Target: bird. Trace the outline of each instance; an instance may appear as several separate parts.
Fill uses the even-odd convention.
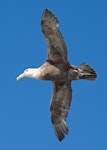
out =
[[[43,12],[41,22],[42,31],[46,40],[48,51],[47,57],[45,63],[38,68],[29,68],[27,69],[17,77],[17,80],[19,80],[26,77],[41,80],[50,80],[52,83],[53,90],[50,108],[50,115],[54,131],[59,141],[62,141],[69,131],[66,121],[70,107],[72,99],[72,91],[71,82],[74,80],[83,79],[90,80],[94,80],[98,77],[94,69],[89,66],[86,62],[82,63],[81,65],[75,66],[69,63],[67,56],[67,48],[62,35],[58,27],[59,25],[59,21],[57,17],[48,9],[46,8]]]

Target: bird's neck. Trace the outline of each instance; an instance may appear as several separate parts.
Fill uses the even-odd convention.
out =
[[[33,71],[32,78],[37,79],[41,79],[41,69],[39,68],[35,68],[31,70]]]

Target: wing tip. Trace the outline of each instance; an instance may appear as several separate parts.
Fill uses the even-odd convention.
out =
[[[46,8],[43,13],[42,18],[42,22],[41,23],[42,25],[44,21],[53,25],[54,26],[58,27],[59,25],[59,21],[55,15],[48,9]]]
[[[66,120],[61,119],[61,121],[57,123],[53,123],[53,125],[54,131],[57,137],[60,142],[64,139],[66,133],[66,135],[67,135],[69,131],[68,127],[65,121]]]

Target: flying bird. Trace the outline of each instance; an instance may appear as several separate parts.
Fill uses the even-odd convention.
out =
[[[43,33],[45,37],[48,49],[48,53],[46,61],[43,65],[38,68],[29,68],[27,69],[21,74],[17,77],[17,81],[25,77],[42,80],[48,80],[52,81],[53,91],[50,109],[51,115],[51,119],[55,133],[60,142],[61,141],[62,141],[66,134],[68,134],[68,127],[66,121],[72,98],[72,89],[71,84],[72,80],[84,79],[91,80],[95,80],[97,77],[96,73],[93,68],[91,68],[88,64],[84,63],[78,66],[71,65],[68,60],[67,57],[67,48],[61,33],[58,28],[59,22],[57,18],[50,10],[46,9],[45,9],[43,13],[41,22],[42,30]]]

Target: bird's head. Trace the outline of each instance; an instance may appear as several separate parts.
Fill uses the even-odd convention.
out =
[[[29,68],[27,69],[21,74],[17,77],[17,80],[19,80],[26,77],[31,78],[33,78],[33,76],[35,69]]]

